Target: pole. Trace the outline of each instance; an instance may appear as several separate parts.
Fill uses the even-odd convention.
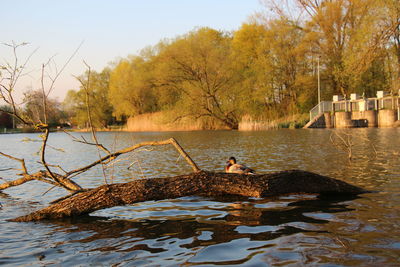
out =
[[[320,58],[318,55],[317,62],[317,68],[318,84],[318,100],[319,114],[321,114],[321,104],[320,106],[321,101],[320,86]]]

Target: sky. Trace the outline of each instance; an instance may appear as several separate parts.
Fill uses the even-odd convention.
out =
[[[20,61],[27,57],[34,49],[39,48],[33,55],[26,69],[31,72],[16,84],[20,99],[23,91],[40,88],[40,66],[54,56],[54,63],[48,71],[53,76],[56,69],[60,69],[82,42],[79,50],[57,80],[51,96],[62,101],[67,91],[71,89],[79,89],[79,84],[74,77],[83,74],[85,70],[84,60],[95,70],[100,71],[110,63],[128,55],[136,54],[142,49],[150,45],[154,45],[164,38],[172,38],[186,33],[197,27],[207,26],[219,30],[230,31],[238,29],[249,17],[263,8],[259,0],[108,0],[0,0],[2,21],[0,33],[0,43],[17,43],[28,42],[29,44],[18,49]],[[0,49],[0,64],[11,60],[12,50],[1,44]]]

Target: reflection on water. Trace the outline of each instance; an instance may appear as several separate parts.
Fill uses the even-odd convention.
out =
[[[400,150],[399,129],[354,129],[356,134],[376,144],[377,153],[371,153],[367,143],[355,147],[355,161],[349,162],[344,154],[329,144],[329,131],[284,130],[263,132],[202,132],[152,133],[102,133],[99,138],[110,145],[116,140],[116,148],[143,141],[165,139],[174,135],[187,150],[201,168],[209,170],[221,170],[227,157],[233,155],[259,172],[267,172],[285,169],[303,169],[342,179],[376,192],[356,197],[322,197],[302,194],[261,199],[222,197],[215,198],[189,197],[171,200],[153,201],[99,211],[88,217],[72,220],[32,223],[12,223],[5,220],[24,214],[41,207],[53,199],[64,194],[61,190],[53,190],[43,196],[48,187],[39,183],[28,184],[0,195],[0,264],[19,266],[43,265],[70,266],[82,265],[105,266],[125,266],[230,265],[257,266],[264,265],[377,266],[398,266],[400,251],[400,162],[397,154]],[[191,170],[174,150],[169,148],[158,148],[151,151],[141,151],[125,158],[109,171],[115,182],[123,182],[135,178],[176,175]],[[66,148],[68,154],[51,153],[49,159],[62,162],[68,170],[97,158],[95,153],[87,157],[88,149],[69,141],[61,135],[55,134],[51,140],[52,144]],[[23,135],[0,136],[0,151],[12,150],[22,155],[21,147],[35,149],[36,144],[16,144],[17,150],[7,146]],[[94,170],[76,181],[90,187],[103,183],[100,170]],[[9,166],[9,162],[0,158],[1,166]],[[29,163],[32,167],[35,160],[29,159]],[[132,163],[132,169],[125,168]]]
[[[87,254],[91,255],[93,259],[93,264],[101,263],[105,258],[109,257],[111,262],[117,263],[128,254],[129,264],[134,266],[145,263],[165,265],[182,263],[195,264],[237,264],[252,261],[253,257],[272,247],[276,246],[274,240],[292,235],[310,235],[330,234],[318,225],[330,223],[327,219],[321,218],[317,219],[303,215],[309,213],[327,214],[352,210],[339,202],[351,200],[342,198],[321,199],[309,196],[299,195],[296,201],[278,198],[274,201],[286,205],[283,210],[268,206],[271,200],[249,200],[235,203],[225,202],[221,199],[184,198],[179,201],[173,201],[165,203],[172,215],[161,214],[153,207],[157,204],[151,203],[146,207],[135,205],[132,210],[110,211],[111,214],[123,214],[125,218],[90,217],[73,220],[54,222],[49,223],[48,227],[53,230],[53,235],[66,238],[43,253],[50,262],[53,258],[66,263],[72,260],[71,264],[79,260],[75,257],[64,252],[77,245],[85,249],[80,253],[83,261]],[[180,210],[181,216],[174,216],[174,209]],[[203,210],[214,211],[204,215]],[[189,212],[185,213],[180,201]],[[141,213],[145,211],[146,217],[140,217]],[[214,203],[215,207],[210,207],[209,203]],[[100,262],[97,257],[102,258]]]

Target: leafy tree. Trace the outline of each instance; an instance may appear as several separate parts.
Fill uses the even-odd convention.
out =
[[[242,94],[243,97],[238,105],[243,111],[243,112],[253,116],[260,116],[264,111],[269,102],[269,96],[273,95],[273,91],[267,78],[267,69],[265,63],[268,59],[268,54],[266,46],[267,29],[264,25],[253,23],[244,23],[238,31],[234,32],[232,43],[232,64],[235,69],[235,73],[240,77],[236,86],[241,88],[244,92]]]
[[[91,111],[92,122],[94,127],[101,127],[105,128],[113,122],[112,112],[114,111],[108,99],[110,71],[107,67],[101,73],[91,72],[88,90],[89,100],[89,107]],[[64,109],[72,121],[72,124],[82,127],[87,127],[88,120],[86,96],[86,92],[84,88],[81,87],[79,91],[69,90],[63,104]],[[79,79],[85,83],[87,83],[87,75],[82,75]]]
[[[231,35],[208,28],[200,28],[174,40],[171,44],[165,47],[158,56],[159,68],[159,72],[164,74],[159,77],[157,82],[160,88],[179,94],[179,100],[175,103],[174,107],[179,117],[190,117],[197,118],[210,117],[222,123],[229,128],[238,129],[239,115],[237,109],[237,104],[240,100],[240,96],[233,89],[235,77],[230,64],[230,57]]]
[[[118,117],[125,116],[132,116],[148,112],[157,111],[157,103],[156,98],[153,93],[152,74],[152,65],[145,57],[135,56],[120,61],[112,71],[110,76],[109,99],[114,108],[114,115]]]
[[[246,88],[244,99],[240,102],[245,103],[245,107],[253,107],[253,110],[243,108],[248,113],[261,115],[267,112],[270,117],[273,113],[277,116],[285,115],[288,113],[296,113],[305,108],[305,101],[301,102],[299,96],[308,95],[312,82],[310,83],[312,75],[310,68],[305,64],[306,60],[304,47],[301,46],[304,34],[296,25],[284,18],[272,20],[265,24],[256,23],[250,24],[243,24],[239,30],[234,33],[233,44],[233,51],[234,61],[239,68],[238,73],[242,74],[238,84],[241,88]]]
[[[319,54],[323,57],[328,75],[329,75],[333,93],[340,93],[348,95],[355,90],[364,72],[370,68],[375,59],[381,57],[383,45],[387,42],[389,37],[386,33],[387,29],[382,27],[382,23],[385,18],[385,10],[381,7],[382,1],[364,0],[298,0],[298,2],[310,16],[305,28],[309,42],[314,44],[315,53]]]
[[[390,68],[387,72],[392,78],[392,83],[393,89],[400,89],[400,5],[399,0],[384,0],[384,5],[383,9],[385,10],[386,18],[386,22],[385,26],[389,29],[390,38],[388,47],[387,60],[387,64]]]

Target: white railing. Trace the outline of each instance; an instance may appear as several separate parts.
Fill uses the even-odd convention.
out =
[[[378,109],[378,105],[377,98],[369,98],[367,99],[366,100],[366,105],[365,109],[368,110],[376,110]]]
[[[337,112],[342,111],[348,112],[359,111],[373,110],[388,109],[398,109],[400,106],[400,98],[397,96],[392,97],[392,96],[381,98],[369,98],[353,100],[348,100],[334,101],[332,105],[333,105],[333,111]]]
[[[325,112],[331,112],[332,110],[332,101],[321,101],[320,103],[310,110],[310,121],[316,117],[320,114],[324,113]]]
[[[387,96],[382,98],[368,98],[362,99],[352,100],[328,101],[321,101],[320,103],[310,110],[310,121],[319,115],[325,112],[335,112],[344,111],[348,112],[357,111],[376,110],[385,109],[391,109],[398,110],[397,115],[400,121],[400,96]]]

